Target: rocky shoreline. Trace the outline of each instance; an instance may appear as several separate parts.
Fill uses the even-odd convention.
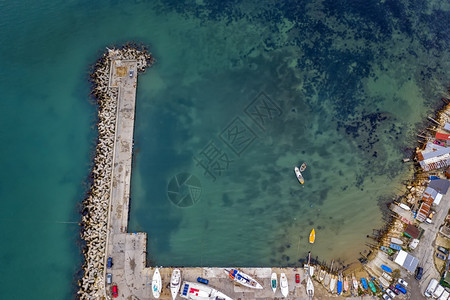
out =
[[[129,43],[119,48],[108,49],[97,61],[90,75],[90,80],[92,84],[92,95],[96,101],[98,110],[98,119],[97,124],[98,136],[95,153],[93,168],[90,175],[91,183],[87,196],[82,203],[82,217],[80,225],[81,229],[80,236],[84,243],[82,251],[84,256],[84,262],[82,266],[83,273],[82,278],[78,280],[79,289],[77,293],[79,299],[90,299],[99,298],[105,295],[104,286],[104,273],[106,261],[105,253],[107,237],[112,173],[113,167],[113,156],[117,108],[118,87],[110,87],[110,70],[111,60],[136,60],[138,73],[145,72],[146,68],[151,66],[154,61],[151,54],[145,47]]]

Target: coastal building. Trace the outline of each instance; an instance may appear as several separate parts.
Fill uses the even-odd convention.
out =
[[[406,252],[407,251],[400,250],[397,254],[394,260],[394,262],[401,266],[407,270],[412,273],[414,273],[416,269],[419,262],[419,260],[415,257]]]
[[[424,171],[428,171],[446,167],[450,165],[450,147],[443,147],[443,146],[428,142],[424,150],[417,150],[417,157],[420,165]]]
[[[409,237],[413,239],[417,239],[418,238],[420,234],[420,229],[415,226],[410,224],[409,223],[404,231],[404,234]]]
[[[422,197],[422,203],[418,211],[416,218],[419,222],[425,221],[429,214],[432,205],[439,205],[443,195],[447,193],[449,186],[449,181],[444,179],[437,179],[430,182],[428,186],[425,190]]]
[[[444,130],[449,131],[450,133],[450,123],[448,123],[446,122],[444,126]]]

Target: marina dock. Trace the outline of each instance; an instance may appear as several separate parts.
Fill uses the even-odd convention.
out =
[[[146,267],[147,241],[147,233],[127,233],[128,222],[133,142],[135,107],[136,102],[137,72],[137,60],[111,59],[108,88],[115,91],[117,106],[113,148],[112,155],[112,168],[108,209],[107,233],[105,259],[112,257],[112,264],[111,268],[104,267],[103,294],[108,298],[112,298],[111,286],[118,285],[118,299],[154,299],[151,289],[152,279],[155,268]],[[306,288],[304,284],[305,276],[303,269],[285,268],[241,268],[244,272],[256,278],[265,288],[261,290],[250,289],[234,283],[225,272],[223,268],[181,268],[183,281],[196,282],[198,277],[206,278],[210,281],[209,285],[233,298],[250,299],[265,299],[277,297],[282,297],[280,289],[274,294],[271,288],[270,279],[272,272],[281,273],[286,273],[289,283],[291,298],[307,299]],[[171,299],[169,284],[173,268],[160,268],[163,286],[160,299]],[[112,273],[112,283],[108,284],[106,280],[106,273]],[[301,279],[300,283],[295,283],[295,274],[299,274]]]

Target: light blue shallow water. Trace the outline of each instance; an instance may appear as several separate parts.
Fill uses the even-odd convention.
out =
[[[149,260],[160,265],[291,265],[303,258],[309,249],[323,260],[339,257],[348,262],[364,250],[365,236],[382,224],[380,208],[394,194],[408,168],[398,163],[414,142],[415,129],[427,111],[433,108],[449,79],[448,25],[449,6],[441,2],[410,2],[386,1],[358,6],[342,1],[285,1],[276,5],[269,1],[240,4],[220,1],[175,2],[74,1],[0,2],[0,89],[1,93],[0,132],[2,143],[0,150],[0,197],[3,206],[0,212],[0,255],[2,294],[13,299],[59,299],[71,298],[81,259],[78,237],[79,205],[84,196],[95,140],[95,108],[89,101],[88,71],[105,46],[133,40],[149,45],[157,60],[157,64],[139,79],[130,229],[149,232]],[[296,182],[292,167],[304,161],[308,163],[304,188]],[[313,246],[307,245],[307,235],[312,227],[316,227],[317,241]],[[181,172],[196,176],[183,185]],[[199,164],[208,164],[215,181]]]

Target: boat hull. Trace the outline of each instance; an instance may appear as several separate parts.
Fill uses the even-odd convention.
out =
[[[271,278],[271,286],[274,293],[276,292],[277,286],[277,277],[276,273],[272,273]]]
[[[153,275],[152,280],[152,293],[154,298],[159,298],[161,293],[162,283],[160,273],[158,268],[156,268]]]
[[[309,243],[313,244],[315,241],[315,229],[312,229],[312,230],[309,237]]]
[[[235,269],[224,269],[225,273],[227,273],[230,278],[244,286],[255,289],[263,289],[262,285],[260,284],[254,279],[251,276],[239,271]]]
[[[294,167],[294,169],[296,176],[298,180],[301,184],[304,184],[304,179],[298,167]]]
[[[171,279],[170,286],[172,297],[173,300],[175,300],[178,293],[180,289],[181,285],[181,271],[178,269],[174,269],[172,273]]]
[[[284,297],[287,297],[288,293],[289,293],[288,282],[287,278],[285,274],[286,273],[281,273],[280,278],[280,288],[281,292]]]

